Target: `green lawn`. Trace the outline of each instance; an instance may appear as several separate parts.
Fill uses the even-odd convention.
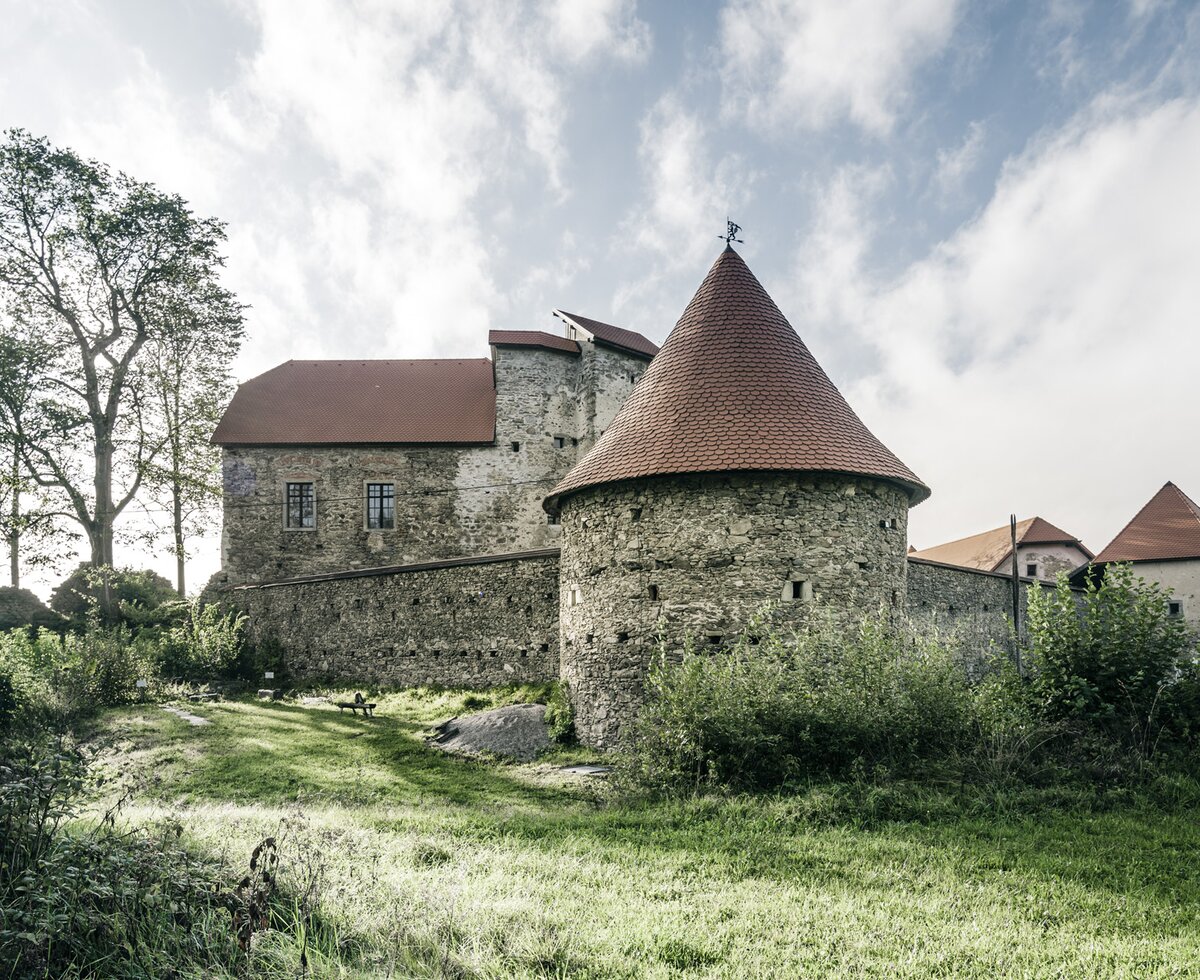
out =
[[[465,761],[428,749],[420,736],[430,723],[464,711],[463,693],[383,695],[377,719],[353,718],[328,708],[230,701],[191,709],[213,723],[194,728],[151,705],[109,712],[101,725],[113,769],[138,786],[130,820],[178,816],[190,841],[239,869],[256,841],[285,825],[285,880],[293,893],[311,880],[318,908],[314,973],[324,976],[823,977],[1200,977],[1199,867],[1200,824],[1190,806],[1163,813],[1146,804],[1097,812],[956,815],[952,805],[924,819],[855,825],[833,819],[836,786],[792,797],[617,806],[605,800],[602,783],[564,778],[555,769],[566,757],[525,767]],[[298,958],[295,938],[281,933],[257,939],[258,967],[287,973]]]

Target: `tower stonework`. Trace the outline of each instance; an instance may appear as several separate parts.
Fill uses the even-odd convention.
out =
[[[728,248],[718,258],[670,336],[599,441],[547,498],[545,506],[561,520],[560,601],[561,676],[569,684],[581,741],[604,749],[615,745],[642,704],[645,675],[658,650],[677,651],[687,642],[717,647],[769,606],[775,622],[797,622],[814,600],[831,609],[858,612],[906,606],[907,508],[929,496],[929,489],[863,425],[736,252]]]

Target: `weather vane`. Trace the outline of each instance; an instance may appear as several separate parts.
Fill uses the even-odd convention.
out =
[[[736,237],[741,230],[741,226],[735,223],[727,218],[727,233],[718,237],[726,241],[728,246],[735,242],[739,243],[743,243],[742,239]]]

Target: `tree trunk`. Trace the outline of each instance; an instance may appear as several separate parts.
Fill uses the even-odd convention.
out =
[[[8,538],[8,542],[10,557],[10,575],[11,585],[15,588],[20,586],[20,569],[19,556],[20,534],[19,524],[20,518],[20,457],[18,451],[14,448],[12,462],[11,476],[12,480],[10,506],[10,532]]]
[[[172,485],[173,525],[176,559],[177,585],[177,592],[181,598],[185,598],[185,563],[183,518],[182,489],[179,480],[173,480]]]
[[[113,568],[113,531],[112,474],[113,452],[108,433],[97,433],[94,476],[95,508],[93,527],[89,532],[93,568],[102,571],[102,583],[100,597],[100,611],[103,622],[110,623],[116,619],[111,587],[111,576],[106,570]]]

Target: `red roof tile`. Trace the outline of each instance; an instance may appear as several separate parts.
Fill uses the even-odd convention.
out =
[[[581,349],[577,341],[543,331],[523,330],[491,330],[488,335],[489,345],[526,348],[543,348],[578,355]]]
[[[546,507],[553,510],[561,497],[587,487],[642,477],[699,472],[756,471],[844,472],[878,477],[900,484],[916,503],[929,495],[929,489],[863,425],[737,253],[728,248],[718,258],[672,332],[600,440],[546,499]]]
[[[560,310],[554,310],[554,314],[569,323],[581,328],[591,334],[596,343],[639,355],[648,359],[652,358],[658,353],[659,347],[640,333]]]
[[[1095,563],[1124,562],[1200,558],[1200,507],[1172,483],[1168,481],[1114,539],[1096,557]]]
[[[491,361],[486,359],[442,360],[289,361],[240,385],[211,439],[219,445],[258,444],[289,445],[336,444],[483,443],[494,441],[495,393]]]
[[[994,571],[1011,557],[1011,528],[1006,525],[992,530],[909,553],[914,557],[950,565]],[[1072,545],[1089,559],[1093,554],[1076,538],[1040,517],[1033,517],[1017,522],[1017,545],[1060,544]]]

